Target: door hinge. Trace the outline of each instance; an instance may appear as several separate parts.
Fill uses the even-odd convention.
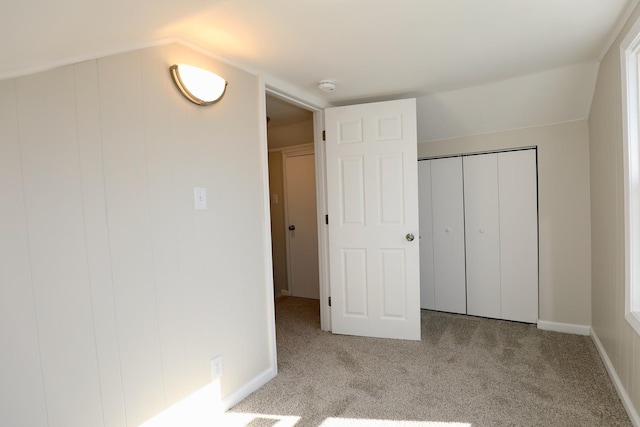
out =
[[[329,220],[328,215],[329,214],[325,215],[325,222],[327,226],[329,224]]]
[[[331,306],[331,297],[328,297],[328,304],[330,308]]]
[[[322,132],[322,140],[325,141],[326,141],[326,132],[324,129]]]

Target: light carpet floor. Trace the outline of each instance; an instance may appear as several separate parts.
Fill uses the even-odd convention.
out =
[[[276,320],[278,359],[278,376],[232,409],[229,414],[251,413],[266,415],[254,418],[247,426],[260,427],[287,425],[335,427],[410,426],[631,426],[630,422],[590,338],[539,330],[534,326],[510,322],[422,310],[422,340],[417,342],[334,335],[320,330],[318,301],[283,296],[276,301]],[[288,424],[277,419],[295,420]]]

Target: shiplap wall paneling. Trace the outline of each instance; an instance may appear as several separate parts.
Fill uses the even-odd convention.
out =
[[[431,167],[431,160],[418,161],[419,193],[419,216],[420,242],[420,291],[421,309],[436,310],[435,299],[433,229]]]
[[[500,230],[499,207],[497,153],[490,154],[466,156],[463,161],[464,173],[464,192],[466,243],[467,303],[467,313],[472,315],[496,318],[501,318],[500,269]]]
[[[222,398],[237,390],[270,367],[271,330],[263,322],[272,303],[264,293],[264,226],[260,212],[262,200],[260,150],[256,148],[257,130],[245,124],[249,118],[259,124],[257,95],[261,89],[256,77],[227,66],[224,74],[236,80],[234,95],[214,109],[201,109],[188,103],[177,93],[168,76],[168,64],[184,62],[217,63],[176,44],[112,56],[0,82],[0,341],[9,351],[0,352],[0,424],[23,426],[139,426],[211,382],[210,358],[223,353],[226,373],[220,384]],[[193,186],[207,186],[217,209],[194,213]],[[218,227],[243,222],[238,238],[238,227]],[[247,260],[259,267],[242,270]],[[223,183],[231,177],[237,178],[232,186]],[[233,327],[220,327],[233,318]]]
[[[146,161],[141,59],[139,51],[99,60],[100,97],[106,198],[117,322],[118,326],[123,390],[127,425],[139,425],[165,408],[157,299],[154,278],[153,248],[150,213],[148,171]]]
[[[0,352],[0,383],[6,386],[0,387],[0,410],[2,421],[7,425],[46,426],[47,422],[44,387],[40,359],[40,354],[30,266],[28,238],[22,178],[15,80],[0,81],[0,237],[0,321],[0,338],[4,351]]]
[[[26,209],[32,274],[49,427],[70,426],[70,417],[74,420],[73,425],[103,425],[102,409],[89,280],[77,136],[74,73],[72,67],[65,67],[47,72],[17,79],[18,111]]]
[[[431,168],[433,213],[434,268],[435,282],[435,298],[437,310],[466,314],[465,248],[462,161],[462,157],[452,157],[432,160]]]
[[[158,315],[158,324],[166,405],[174,404],[188,393],[184,344],[183,308],[182,303],[183,299],[180,275],[176,214],[175,167],[173,160],[177,155],[178,148],[171,136],[171,121],[169,93],[171,82],[167,78],[166,59],[151,50],[142,50],[141,55],[142,72],[145,77],[142,82],[142,97],[144,116],[144,128],[149,200],[150,223],[152,236],[153,278],[155,285]],[[183,191],[190,195],[189,187]]]
[[[499,194],[501,301],[501,319],[534,323],[538,322],[538,246],[536,150],[531,150],[498,153]]]
[[[209,327],[222,324],[226,319],[236,318],[238,312],[233,305],[224,303],[211,308],[214,301],[236,301],[234,293],[245,290],[244,286],[228,286],[215,279],[226,276],[227,271],[233,269],[229,261],[219,261],[227,258],[223,252],[228,250],[227,242],[231,241],[220,234],[234,231],[217,225],[224,223],[232,223],[241,216],[228,210],[231,206],[236,209],[237,204],[223,200],[220,192],[239,191],[236,186],[219,185],[231,176],[244,177],[233,184],[238,184],[251,179],[239,170],[239,166],[228,161],[232,152],[240,147],[237,142],[233,148],[223,142],[240,136],[224,134],[225,124],[241,118],[233,106],[229,109],[237,116],[224,115],[224,111],[232,104],[240,101],[235,97],[225,97],[225,102],[216,104],[214,108],[204,109],[186,101],[169,80],[165,80],[163,87],[168,100],[173,146],[174,153],[171,159],[173,174],[172,182],[175,204],[174,213],[177,219],[177,261],[179,266],[182,312],[183,336],[182,341],[189,351],[185,353],[186,385],[189,390],[197,390],[204,386],[211,374],[210,359],[221,352],[220,343],[235,344],[234,335],[240,331],[245,332],[237,318],[232,327]],[[197,57],[179,45],[168,48],[172,63],[192,63],[198,66]],[[193,186],[203,187],[207,189],[208,206],[206,211],[194,211]],[[232,376],[233,365],[240,357],[234,358],[234,363],[227,361],[228,354],[237,351],[225,346],[225,376]],[[254,255],[247,250],[242,256],[250,258]],[[250,161],[248,156],[243,158],[243,163]],[[201,123],[206,116],[206,127]],[[244,241],[240,236],[233,241]],[[181,146],[174,146],[179,139]]]
[[[92,305],[102,401],[105,426],[125,427],[124,401],[122,387],[120,358],[115,309],[113,281],[111,270],[108,224],[106,210],[100,115],[98,69],[96,60],[74,65],[76,97],[79,155],[82,180],[82,195],[83,201],[89,278],[91,286]]]

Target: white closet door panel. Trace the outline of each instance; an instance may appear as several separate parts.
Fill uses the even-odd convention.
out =
[[[431,172],[433,215],[433,255],[435,294],[435,309],[438,310],[463,314],[467,312],[466,301],[465,276],[465,251],[462,157],[432,159]]]
[[[434,262],[434,253],[432,224],[433,220],[432,215],[432,205],[431,160],[426,160],[418,162],[419,192],[419,218],[420,240],[420,305],[422,309],[428,309],[432,310],[436,309],[435,303]]]
[[[499,153],[498,158],[500,217],[501,275],[501,302],[503,319],[534,323],[538,321],[538,255],[536,154],[535,150]]]
[[[467,283],[467,313],[473,315],[497,318],[501,318],[500,303],[500,243],[497,154],[466,156],[463,161],[464,173],[464,185],[466,249]]]

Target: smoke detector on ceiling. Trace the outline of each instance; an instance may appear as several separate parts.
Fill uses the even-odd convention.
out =
[[[336,87],[336,83],[330,80],[324,80],[319,83],[318,88],[320,90],[324,92],[330,93],[335,91]]]

